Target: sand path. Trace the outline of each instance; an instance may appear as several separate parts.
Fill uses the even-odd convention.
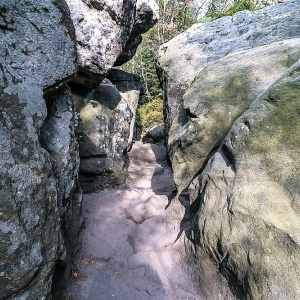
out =
[[[165,148],[161,146],[136,142],[129,153],[130,159],[127,184],[122,187],[84,195],[83,211],[86,227],[83,233],[82,249],[77,259],[78,264],[70,285],[70,298],[77,300],[106,300],[110,299],[125,300],[140,300],[153,299],[162,300],[185,299],[200,299],[189,277],[184,257],[183,235],[178,240],[180,218],[176,214],[169,204],[174,186],[171,169],[167,166]]]

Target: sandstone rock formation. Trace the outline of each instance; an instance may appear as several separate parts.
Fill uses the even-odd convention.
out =
[[[40,130],[47,116],[47,110],[46,103],[43,97],[43,92],[54,91],[76,72],[75,56],[74,29],[69,15],[62,1],[38,1],[32,0],[23,5],[9,1],[2,1],[0,5],[0,49],[3,54],[0,58],[0,90],[1,112],[0,120],[1,140],[1,186],[0,241],[1,247],[0,266],[0,299],[46,299],[50,293],[53,269],[58,259],[64,259],[66,254],[60,226],[60,218],[57,200],[57,180],[49,152],[44,149],[39,141]]]
[[[182,186],[186,186],[207,160],[210,154],[218,148],[221,142],[233,123],[249,105],[260,94],[285,72],[293,64],[300,58],[300,39],[291,39],[285,41],[277,42],[230,54],[203,69],[184,94],[182,106],[178,108],[180,112],[173,122],[169,132],[168,145],[170,149],[169,153],[173,160],[178,162],[174,175],[176,182]]]
[[[82,192],[81,187],[78,181],[79,159],[78,143],[75,137],[75,129],[76,121],[74,117],[74,100],[69,88],[65,87],[51,97],[46,99],[48,114],[40,130],[39,141],[46,151],[50,154],[53,171],[57,181],[56,185],[57,189],[57,202],[59,213],[61,220],[61,228],[66,250],[65,256],[57,263],[55,275],[55,284],[63,286],[70,276],[71,271],[69,262],[73,253],[77,246],[78,234],[83,226],[82,209]]]
[[[299,144],[296,132],[299,125],[298,107],[300,102],[298,95],[299,51],[299,1],[290,0],[284,4],[252,12],[241,12],[232,17],[223,18],[211,23],[195,25],[160,48],[160,61],[165,89],[165,101],[167,112],[168,148],[174,172],[174,178],[179,190],[178,198],[185,208],[193,223],[191,232],[186,236],[194,243],[190,250],[196,258],[194,266],[198,273],[201,288],[209,299],[223,299],[219,293],[225,289],[221,279],[225,277],[234,297],[249,299],[297,299],[300,294],[295,278],[299,277],[298,264],[300,255],[297,228],[300,218],[297,201],[300,188],[297,180],[299,157],[296,150]]]
[[[300,63],[297,62],[277,81],[251,105],[233,125],[217,152],[212,156],[203,172],[190,186],[191,201],[199,205],[197,221],[195,219],[193,235],[194,242],[200,246],[200,256],[205,252],[219,265],[219,269],[233,287],[240,285],[240,291],[243,296],[250,299],[297,299],[300,294],[299,284],[295,279],[299,277],[300,239],[298,225],[300,220],[299,207],[299,166],[300,160],[299,153],[300,139],[298,133],[300,126],[299,109],[300,105],[299,88]]]
[[[114,65],[120,65],[128,61],[135,53],[137,47],[141,41],[141,35],[154,25],[158,19],[158,7],[155,1],[133,0],[108,2],[102,1],[79,1],[67,0],[76,31],[79,71],[77,76],[73,78],[71,88],[77,102],[76,107],[79,119],[79,124],[77,131],[81,161],[80,172],[80,180],[84,191],[90,192],[110,186],[114,186],[124,182],[126,178],[126,171],[124,165],[126,158],[126,149],[131,144],[135,118],[135,112],[141,88],[138,76],[129,75],[116,70],[111,70]],[[87,89],[86,86],[95,86],[94,90]],[[110,79],[102,82],[106,76]]]
[[[81,159],[80,162],[80,181],[84,191],[89,192],[117,185],[123,183],[126,178],[126,171],[125,167],[126,157],[126,148],[130,146],[132,141],[136,110],[140,93],[142,87],[139,81],[139,77],[119,70],[113,70],[110,74],[109,79],[105,79],[98,87],[87,94],[85,98],[77,103],[78,119],[78,126],[76,130],[78,139]]]
[[[0,299],[50,299],[54,268],[56,284],[65,280],[70,272],[68,264],[70,256],[76,247],[79,231],[82,225],[81,206],[82,191],[78,182],[79,158],[79,147],[75,137],[75,129],[78,121],[74,115],[74,103],[78,98],[76,93],[72,94],[67,84],[71,80],[76,83],[86,83],[85,87],[78,85],[79,89],[90,89],[89,86],[97,86],[109,72],[113,65],[125,61],[123,53],[135,48],[139,41],[141,34],[156,22],[157,18],[156,6],[152,0],[147,4],[142,1],[137,5],[135,0],[117,1],[99,1],[29,0],[23,3],[3,0],[0,5],[0,103],[1,107],[0,122],[1,139],[0,214]],[[111,108],[115,103],[98,104],[105,112],[111,131],[106,133],[112,136],[111,160],[113,164],[121,164],[119,156],[128,145],[132,136],[135,102],[131,103],[128,95],[137,93],[131,82],[119,83],[117,78],[115,85],[120,85],[116,107]]]
[[[198,13],[197,18],[200,19],[204,17],[212,6],[217,10],[221,11],[225,11],[233,5],[238,3],[238,1],[232,0],[194,0],[194,6],[196,9]],[[266,7],[266,6],[275,5],[286,2],[288,0],[254,0],[253,3],[257,9],[260,9]]]
[[[225,17],[210,23],[196,24],[186,31],[160,47],[159,62],[168,79],[168,83],[166,89],[168,96],[168,103],[171,113],[177,109],[178,105],[176,105],[177,94],[184,91],[201,71],[206,66],[215,62],[230,53],[253,48],[257,46],[266,45],[278,41],[297,37],[297,26],[298,22],[289,12],[294,9],[296,12],[297,1],[289,1],[287,5],[282,5],[274,6],[265,10],[250,12],[240,12],[231,17]],[[285,27],[287,23],[291,27]],[[276,19],[271,17],[276,15]],[[265,14],[260,12],[265,11]]]
[[[193,25],[190,29],[160,47],[159,61],[164,79],[165,102],[167,118],[166,123],[167,131],[170,136],[169,140],[171,156],[176,156],[179,165],[187,160],[197,161],[198,169],[200,169],[208,154],[224,135],[225,129],[223,134],[213,127],[217,123],[212,118],[228,119],[226,130],[254,99],[260,93],[283,74],[285,70],[298,60],[297,39],[294,46],[284,46],[283,42],[292,45],[294,41],[285,41],[299,38],[298,29],[300,24],[297,18],[299,3],[292,0],[284,4],[253,12],[240,12],[231,17],[225,17],[210,23],[199,24]],[[202,122],[208,122],[214,136],[212,143],[204,153],[191,157],[190,153],[183,154],[180,148],[188,150],[184,145],[195,143],[195,139],[186,135],[197,131]],[[192,179],[194,170],[190,172],[176,168],[175,177],[185,178],[185,185]],[[217,105],[227,106],[227,111],[221,117],[220,112],[212,110],[210,97]],[[235,101],[244,106],[242,109],[234,108],[235,112],[230,112],[231,108]],[[186,130],[179,131],[171,126],[175,127],[177,123]],[[210,139],[211,134],[206,131],[205,135]],[[183,174],[177,176],[177,170]],[[222,104],[225,97],[227,102]],[[239,63],[239,70],[235,71]],[[224,98],[219,100],[219,95]],[[256,65],[258,69],[253,71]],[[271,80],[270,76],[274,76]]]
[[[135,53],[137,47],[141,41],[141,34],[145,32],[157,22],[158,18],[158,9],[155,1],[133,0],[118,0],[114,1],[94,0],[66,0],[71,12],[71,16],[76,30],[76,45],[78,58],[79,72],[74,81],[91,86],[92,84],[96,86],[106,77],[110,69],[115,65],[121,65],[130,59]]]

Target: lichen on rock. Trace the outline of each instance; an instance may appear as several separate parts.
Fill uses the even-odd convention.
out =
[[[195,272],[199,277],[199,285],[209,299],[218,299],[220,293],[226,297],[253,299],[293,299],[299,297],[300,291],[294,278],[298,278],[299,244],[296,226],[299,222],[299,174],[298,170],[299,160],[298,150],[299,144],[298,130],[299,124],[299,56],[299,21],[294,18],[299,12],[299,2],[293,0],[276,6],[252,12],[240,12],[232,17],[226,17],[208,24],[197,24],[161,47],[159,60],[165,85],[165,104],[167,117],[168,147],[174,173],[174,179],[179,190],[177,197],[192,224],[192,230],[186,235],[191,244],[187,247]]]
[[[196,195],[194,189],[198,189],[198,196],[190,198],[193,202],[197,202],[200,208],[195,220],[193,233],[198,232],[198,236],[195,242],[199,247],[200,256],[206,251],[218,264],[226,254],[230,255],[228,261],[221,271],[230,282],[234,273],[236,282],[231,285],[241,284],[246,297],[267,299],[282,298],[290,299],[298,297],[300,292],[297,284],[293,279],[299,277],[299,257],[300,253],[298,228],[299,218],[299,184],[295,182],[299,176],[298,166],[300,162],[298,151],[300,143],[299,136],[295,133],[300,125],[300,121],[298,112],[299,102],[298,90],[299,62],[294,65],[276,82],[249,107],[246,111],[234,124],[219,149],[210,160],[202,173],[191,187],[191,195]]]
[[[45,101],[43,97],[44,92],[55,91],[55,88],[65,83],[70,77],[74,76],[76,71],[75,56],[75,46],[70,29],[61,24],[61,18],[70,21],[70,17],[59,5],[55,5],[52,1],[27,1],[25,5],[19,5],[10,1],[3,1],[0,5],[0,41],[1,53],[5,54],[0,57],[1,81],[0,95],[1,107],[0,125],[2,134],[1,151],[1,192],[0,235],[1,247],[0,299],[46,299],[50,295],[53,270],[57,260],[65,255],[63,238],[61,232],[57,200],[57,189],[56,182],[49,153],[42,147],[39,141],[40,130],[47,116],[47,110]]]
[[[152,1],[136,14],[136,0],[116,1],[28,0],[21,4],[14,1],[2,0],[0,6],[0,130],[2,138],[0,145],[0,192],[1,196],[0,207],[0,299],[49,299],[53,281],[53,273],[55,268],[55,285],[70,278],[70,255],[76,250],[79,232],[82,226],[81,205],[82,192],[78,180],[79,160],[78,145],[75,136],[76,117],[74,106],[77,95],[71,93],[67,85],[70,81],[83,83],[89,86],[98,86],[123,52],[137,46],[135,38],[131,35],[136,22],[134,36],[147,29],[149,17],[145,25],[138,16],[151,14]],[[107,107],[108,125],[113,130],[106,135],[114,134],[110,142],[113,153],[109,159],[112,165],[122,165],[119,158],[132,136],[135,101],[130,102],[129,96],[123,96],[123,89],[115,111]],[[127,83],[131,94],[137,95],[140,89],[134,90],[131,83]],[[157,12],[153,11],[151,22],[152,26],[157,18]]]

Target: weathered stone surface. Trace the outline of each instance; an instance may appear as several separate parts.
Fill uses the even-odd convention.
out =
[[[89,192],[109,186],[113,186],[124,182],[126,173],[124,169],[125,165],[125,149],[131,145],[133,134],[133,128],[135,120],[135,113],[139,97],[140,91],[142,87],[139,82],[139,77],[118,70],[110,72],[110,79],[117,84],[115,86],[111,81],[107,79],[99,85],[97,89],[92,90],[86,97],[77,103],[77,110],[79,118],[79,124],[76,130],[78,139],[81,159],[80,172],[81,172],[80,179],[83,189]]]
[[[76,29],[77,51],[79,70],[78,75],[74,81],[84,84],[97,86],[106,76],[118,59],[117,65],[124,63],[132,57],[135,52],[136,48],[141,42],[141,38],[140,34],[145,32],[154,25],[158,18],[157,4],[152,0],[146,5],[143,1],[129,0],[106,1],[100,0],[90,0],[86,1],[80,0],[66,0],[71,12],[71,16]]]
[[[46,108],[41,87],[26,85],[21,83],[15,84],[9,82],[1,93],[1,153],[1,199],[0,232],[1,250],[0,263],[1,267],[0,280],[0,299],[7,299],[11,297],[15,299],[42,299],[50,293],[52,271],[58,257],[64,255],[64,250],[60,232],[60,224],[57,203],[57,196],[56,181],[52,174],[52,167],[49,154],[40,145],[38,139],[38,132],[46,116]],[[2,76],[2,80],[10,74],[5,72]]]
[[[195,8],[198,12],[197,18],[200,19],[204,17],[207,13],[212,5],[214,6],[216,10],[222,11],[226,11],[226,9],[230,8],[233,4],[237,3],[237,1],[231,0],[195,0],[194,2],[194,6]],[[253,1],[255,5],[256,8],[259,9],[263,8],[267,6],[275,5],[286,2],[288,0],[255,0],[257,1]]]
[[[27,84],[39,86],[45,90],[50,90],[75,74],[76,70],[75,57],[75,46],[73,41],[74,35],[74,27],[70,18],[68,10],[63,1],[58,1],[54,2],[49,0],[43,1],[27,1],[25,6],[12,1],[3,0],[0,5],[0,19],[1,29],[0,33],[1,55],[0,62],[3,64],[2,71],[10,74],[18,80],[25,80]]]
[[[133,115],[130,124],[130,129],[129,133],[128,144],[130,144],[136,137],[136,133],[134,128],[136,115],[137,105],[138,107],[138,101],[141,95],[143,95],[145,87],[140,84],[140,77],[136,74],[132,74],[116,69],[112,69],[108,77],[111,81],[116,87],[120,94],[126,101]]]
[[[178,116],[174,120],[170,129],[168,143],[169,153],[174,165],[174,179],[179,186],[185,187],[195,175],[206,163],[210,155],[217,149],[233,123],[247,108],[251,103],[292,65],[300,58],[300,39],[292,39],[230,54],[205,68],[195,79],[184,95],[182,104],[179,108]]]
[[[167,129],[169,129],[174,118],[181,103],[181,98],[188,86],[192,83],[195,78],[206,66],[211,64],[231,53],[269,44],[283,40],[300,37],[298,29],[300,25],[299,12],[299,2],[295,0],[291,0],[286,3],[270,7],[265,9],[252,12],[240,12],[231,17],[225,17],[210,23],[196,24],[186,31],[165,44],[161,46],[159,53],[159,61],[162,71],[162,76],[168,79],[163,81],[165,86],[165,91],[167,118]]]
[[[58,203],[61,216],[65,215],[66,211],[75,188],[75,183],[77,178],[79,166],[79,158],[78,145],[76,140],[74,131],[75,127],[74,112],[74,99],[68,87],[63,89],[56,95],[47,100],[48,115],[40,131],[40,141],[43,147],[50,153],[55,174],[58,180]]]
[[[169,132],[168,146],[174,172],[174,178],[179,190],[178,198],[186,211],[182,223],[193,221],[191,235],[186,235],[191,241],[191,263],[200,279],[199,284],[207,299],[226,299],[233,297],[240,299],[299,299],[300,290],[295,280],[299,275],[299,237],[296,226],[300,218],[298,206],[299,194],[298,173],[299,157],[298,153],[299,141],[297,133],[300,122],[298,111],[299,102],[299,31],[300,27],[299,18],[300,6],[298,1],[288,1],[284,4],[253,12],[241,12],[232,17],[227,17],[208,24],[194,26],[162,47],[160,59],[165,82]],[[228,284],[221,280],[220,274],[226,279]],[[227,284],[233,295],[228,295]]]
[[[0,161],[1,167],[0,181],[1,185],[0,218],[0,299],[48,299],[51,288],[53,270],[57,260],[65,258],[64,244],[61,233],[60,220],[57,202],[57,180],[53,173],[53,167],[50,155],[41,145],[39,141],[40,130],[47,116],[46,102],[43,98],[43,92],[53,91],[73,76],[76,70],[75,57],[74,28],[71,21],[67,7],[63,1],[28,1],[21,5],[12,1],[1,1],[0,8],[0,102],[1,107],[0,124],[1,137],[0,149],[1,157]]]
[[[135,0],[117,1],[67,1],[68,6],[64,0],[28,0],[21,4],[14,1],[2,0],[0,6],[0,129],[2,139],[0,143],[1,166],[0,185],[1,202],[0,207],[0,299],[49,299],[52,283],[52,273],[56,269],[55,284],[66,282],[70,273],[68,262],[71,253],[75,249],[79,230],[82,224],[81,211],[81,189],[77,179],[79,167],[78,147],[74,134],[75,120],[73,116],[74,99],[66,85],[75,75],[79,64],[79,79],[84,71],[87,85],[98,84],[107,74],[122,52],[130,50],[138,42],[141,31],[146,30],[146,24],[151,18],[152,26],[156,17],[155,12],[149,17],[150,10],[136,10]],[[126,84],[120,94],[109,81],[109,90],[105,89],[98,91],[102,96],[105,117],[111,130],[111,136],[104,139],[104,145],[109,138],[112,152],[111,157],[107,156],[107,162],[112,161],[113,171],[120,169],[124,162],[120,157],[132,136],[133,124],[131,123],[136,103],[127,94],[138,95],[138,91],[132,91],[132,83]],[[91,146],[86,150],[92,153],[97,147]],[[107,94],[111,94],[110,101],[107,101]],[[80,103],[80,97],[75,99]],[[69,7],[72,14],[71,20]],[[140,20],[144,18],[146,23]]]
[[[143,0],[137,0],[136,5],[136,9],[135,20],[133,28],[131,34],[131,38],[135,37],[146,32],[155,25],[158,20],[159,14],[159,8],[156,2],[155,1]]]
[[[123,48],[123,52],[119,55],[114,65],[117,66],[124,64],[132,58],[136,52],[137,48],[141,42],[142,38],[141,34],[147,32],[150,28],[154,26],[158,20],[159,15],[158,6],[156,2],[152,0],[151,1],[147,0],[136,0],[136,8],[134,24],[130,35],[128,40]]]
[[[126,62],[134,55],[136,48],[141,43],[141,35],[154,25],[158,19],[158,7],[155,1],[134,0],[116,1],[83,1],[67,0],[76,29],[77,51],[79,71],[71,86],[72,92],[75,98],[77,110],[79,114],[79,125],[77,131],[77,135],[80,147],[81,165],[80,169],[81,173],[80,180],[85,191],[92,191],[124,182],[126,173],[122,171],[124,170],[127,147],[130,147],[134,132],[135,113],[140,93],[142,89],[137,75],[128,74],[119,70],[112,70],[112,65],[120,65]],[[90,90],[87,86],[96,86],[95,90]],[[109,79],[104,79],[107,75]]]
[[[300,291],[297,280],[299,276],[300,240],[298,225],[300,220],[299,209],[299,165],[300,161],[299,152],[300,141],[299,136],[300,124],[299,109],[300,105],[299,88],[300,63],[297,62],[273,85],[253,103],[245,113],[235,122],[218,151],[212,157],[201,175],[195,179],[189,190],[191,199],[199,208],[194,225],[194,241],[199,247],[199,253],[208,253],[214,263],[219,264],[220,271],[226,277],[233,287],[240,286],[245,299],[299,299]]]
[[[65,87],[57,94],[47,99],[47,103],[48,115],[41,129],[39,139],[43,147],[49,152],[55,177],[57,181],[57,201],[62,228],[62,232],[66,249],[66,256],[57,264],[57,268],[55,273],[54,282],[55,288],[58,289],[58,286],[63,286],[71,276],[70,264],[68,265],[72,256],[77,249],[78,237],[80,230],[83,225],[83,221],[81,212],[82,196],[82,191],[78,181],[79,163],[79,153],[78,144],[75,138],[74,100],[69,88]]]
[[[147,131],[145,135],[144,137],[143,135],[143,142],[147,142],[161,144],[163,145],[165,142],[165,130],[164,126],[156,126]]]

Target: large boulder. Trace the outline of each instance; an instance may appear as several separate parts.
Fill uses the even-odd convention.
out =
[[[225,17],[210,23],[192,25],[190,29],[160,47],[159,62],[163,78],[166,120],[166,130],[168,137],[168,147],[172,160],[177,164],[174,168],[175,174],[175,182],[183,189],[196,173],[202,169],[203,165],[220,144],[231,125],[255,98],[286,71],[293,63],[299,59],[298,40],[291,41],[299,37],[299,6],[299,2],[291,0],[286,3],[261,10],[252,12],[240,12],[232,17]]]
[[[232,53],[203,69],[184,94],[182,104],[177,110],[178,114],[174,119],[170,128],[168,142],[169,154],[174,164],[174,180],[183,189],[205,165],[209,157],[217,149],[233,123],[247,108],[253,101],[275,81],[292,65],[300,58],[300,38],[278,42],[274,42],[268,45],[256,47],[252,49]]]
[[[76,132],[79,144],[80,154],[80,181],[84,191],[90,192],[107,187],[115,186],[124,182],[126,178],[126,170],[125,166],[126,156],[126,150],[131,144],[133,136],[133,130],[136,110],[139,98],[140,90],[143,88],[139,82],[139,77],[119,70],[113,70],[110,74],[109,79],[105,79],[98,87],[90,92],[81,100],[77,103],[78,121],[78,125]]]
[[[145,32],[157,22],[158,18],[158,7],[154,0],[148,1],[148,5],[144,0],[119,0],[115,1],[93,0],[66,0],[71,12],[71,16],[76,30],[77,48],[77,52],[79,71],[78,76],[72,80],[82,84],[90,86],[92,85],[96,86],[106,77],[110,70],[115,64],[120,65],[126,62],[134,55],[136,48],[141,43],[141,34]]]
[[[19,5],[13,1],[2,0],[0,5],[1,11],[0,19],[1,29],[0,34],[2,54],[0,60],[2,66],[2,73],[9,73],[7,81],[12,81],[11,75],[21,82],[23,80],[28,85],[40,86],[45,92],[58,87],[76,74],[76,51],[74,43],[75,32],[68,8],[63,0],[53,2],[49,0],[43,1],[29,1],[24,5]],[[6,83],[1,81],[1,88]]]
[[[161,75],[168,80],[161,80],[164,84],[167,118],[167,130],[170,127],[179,107],[182,102],[182,97],[187,87],[189,87],[195,78],[204,68],[231,53],[269,44],[288,39],[299,37],[298,29],[300,22],[298,16],[299,1],[295,0],[291,0],[284,4],[274,6],[265,9],[252,12],[247,11],[238,13],[231,17],[225,17],[210,23],[196,24],[183,33],[161,46],[159,52],[159,62],[161,70]]]
[[[76,73],[75,57],[74,28],[64,1],[44,1],[29,0],[23,5],[10,1],[3,0],[0,5],[0,52],[4,55],[0,55],[0,94],[1,108],[0,123],[1,139],[0,146],[1,158],[0,162],[1,166],[0,237],[1,252],[0,259],[0,299],[45,299],[49,297],[51,286],[53,270],[58,259],[64,259],[66,253],[60,224],[61,224],[57,200],[58,191],[57,180],[50,155],[41,145],[39,138],[41,128],[47,116],[47,109],[43,94],[45,92],[55,93],[56,88],[62,85]]]
[[[284,4],[252,12],[241,12],[232,17],[226,17],[211,23],[195,25],[185,32],[161,47],[159,57],[165,92],[165,102],[167,117],[168,149],[174,172],[174,178],[179,190],[176,210],[180,201],[185,214],[181,224],[192,222],[192,231],[186,235],[192,243],[188,253],[194,258],[191,262],[199,279],[199,284],[207,299],[229,299],[226,288],[229,284],[232,296],[241,299],[299,299],[300,292],[295,278],[299,277],[299,238],[296,225],[299,221],[298,200],[299,196],[298,171],[299,157],[298,153],[299,141],[297,134],[299,125],[298,102],[299,79],[300,2],[291,0]]]
[[[199,208],[194,222],[192,240],[198,247],[198,258],[209,256],[214,263],[219,266],[219,270],[227,279],[233,290],[238,290],[245,299],[298,299],[300,295],[298,280],[300,267],[300,237],[298,226],[300,219],[299,151],[300,143],[299,133],[300,127],[300,101],[299,92],[300,60],[249,107],[233,125],[217,152],[211,158],[200,176],[195,179],[189,188],[189,193],[194,206]]]

